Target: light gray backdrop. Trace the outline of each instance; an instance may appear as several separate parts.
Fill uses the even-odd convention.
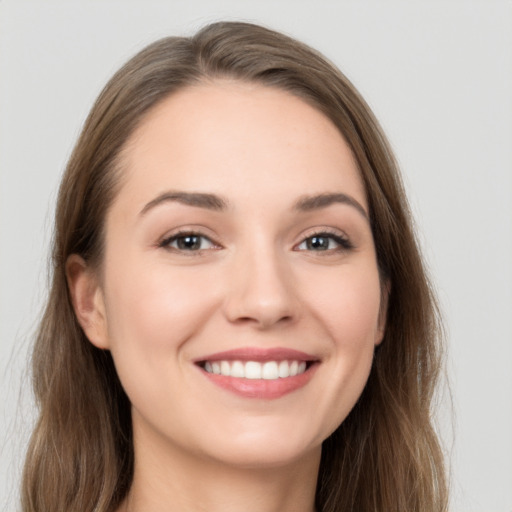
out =
[[[14,510],[20,466],[33,414],[26,371],[27,350],[45,291],[46,254],[57,183],[79,129],[97,93],[116,68],[137,50],[162,35],[190,33],[207,22],[225,18],[261,22],[294,35],[324,52],[349,76],[374,108],[393,144],[404,173],[426,257],[432,271],[445,314],[449,338],[449,373],[453,394],[455,422],[452,433],[446,399],[441,410],[441,428],[452,470],[452,512],[512,512],[512,5],[510,1],[380,1],[262,0],[118,1],[50,1],[0,0],[0,510]]]

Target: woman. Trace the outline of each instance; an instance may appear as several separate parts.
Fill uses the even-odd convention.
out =
[[[64,175],[58,200],[53,258],[53,285],[34,351],[34,386],[41,413],[28,450],[23,486],[24,511],[272,510],[291,511],[444,511],[447,503],[442,456],[431,422],[431,402],[439,368],[439,326],[434,300],[421,262],[397,168],[386,141],[367,105],[344,76],[313,50],[285,36],[257,26],[240,23],[216,23],[192,37],[161,39],[135,56],[113,77],[94,105]]]

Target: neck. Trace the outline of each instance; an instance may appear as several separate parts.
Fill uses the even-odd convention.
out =
[[[320,449],[315,450],[290,463],[268,467],[246,467],[232,466],[216,460],[193,457],[175,447],[149,446],[145,441],[144,448],[139,453],[135,442],[135,462],[133,482],[128,495],[118,512],[176,512],[186,510],[190,512],[208,511],[209,512],[262,512],[314,512],[314,503],[317,477],[320,459]]]

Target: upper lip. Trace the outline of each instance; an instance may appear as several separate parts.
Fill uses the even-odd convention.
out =
[[[318,361],[319,358],[307,353],[293,349],[279,347],[273,348],[245,347],[214,353],[198,358],[193,362],[198,363],[206,361],[218,361],[222,360],[233,361],[255,361],[259,362],[292,360],[309,362]]]

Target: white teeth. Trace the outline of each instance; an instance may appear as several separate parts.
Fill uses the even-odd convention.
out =
[[[251,379],[256,379],[275,380],[279,378],[285,378],[303,374],[306,370],[306,361],[292,361],[268,361],[263,363],[254,361],[248,361],[244,363],[240,361],[231,361],[223,360],[221,361],[205,362],[204,366],[204,370],[209,373],[231,377]]]
[[[277,379],[278,377],[278,367],[277,362],[273,361],[268,362],[264,363],[262,370],[262,375],[263,379],[272,380]]]
[[[279,364],[278,374],[280,378],[285,378],[289,376],[289,365],[288,361],[281,361]]]
[[[262,375],[262,367],[261,363],[257,362],[250,361],[245,364],[245,378],[250,379],[261,379]]]
[[[231,376],[241,378],[245,377],[245,371],[243,363],[239,361],[234,361],[231,366]]]
[[[220,366],[220,371],[221,375],[230,376],[230,363],[227,361],[221,361]]]

